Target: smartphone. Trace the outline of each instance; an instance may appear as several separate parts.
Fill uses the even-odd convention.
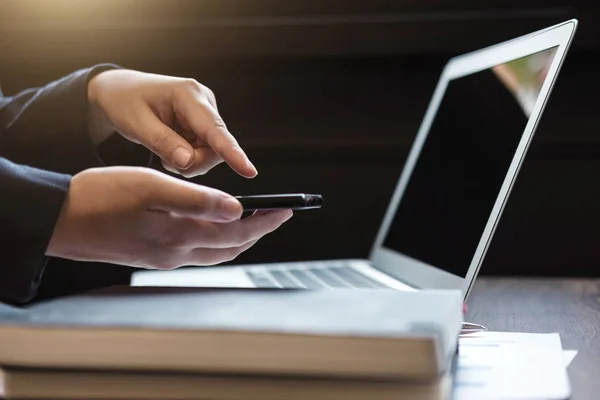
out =
[[[276,210],[280,209],[303,210],[322,208],[323,200],[322,195],[315,194],[293,193],[288,194],[251,195],[247,196],[237,196],[236,198],[242,205],[244,212],[250,212],[258,210]]]

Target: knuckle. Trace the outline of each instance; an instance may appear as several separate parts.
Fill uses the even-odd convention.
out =
[[[166,132],[156,132],[158,133],[154,134],[151,143],[151,148],[154,152],[158,152],[162,150],[168,144],[169,140],[169,134]]]
[[[183,78],[181,82],[182,88],[185,90],[197,91],[201,91],[202,89],[202,85],[196,80],[192,78]]]
[[[213,103],[215,106],[216,104],[216,96],[214,92],[211,89],[207,88],[206,89],[206,94],[211,103]]]
[[[197,82],[198,87],[201,93],[208,98],[214,98],[214,92],[210,88],[203,84]]]
[[[217,113],[214,117],[214,124],[217,128],[225,130],[227,129],[226,125],[222,117],[218,114]]]
[[[202,91],[207,97],[211,99],[215,99],[215,95],[213,90],[208,87],[204,85],[202,85]]]

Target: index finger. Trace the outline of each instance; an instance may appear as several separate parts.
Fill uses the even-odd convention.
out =
[[[223,120],[216,109],[205,98],[195,95],[192,101],[186,103],[185,118],[192,131],[200,138],[206,142],[234,171],[243,176],[249,178],[253,178],[258,174],[256,169],[240,146],[235,138],[228,130]]]

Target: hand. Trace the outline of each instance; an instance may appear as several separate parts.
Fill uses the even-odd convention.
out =
[[[47,255],[81,261],[104,262],[150,269],[171,269],[186,265],[212,265],[231,260],[249,248],[265,235],[273,231],[292,216],[292,212],[287,210],[275,212],[258,213],[240,220],[242,212],[241,204],[233,197],[217,190],[183,181],[151,169],[127,167],[108,167],[86,170],[74,176],[47,250]]]
[[[161,158],[163,166],[170,171],[189,177],[205,173],[223,161],[227,162],[232,169],[244,177],[251,178],[257,175],[257,171],[226,126],[218,111],[215,97],[211,90],[192,79],[177,78],[134,71],[117,69],[102,72],[89,81],[88,96],[91,106],[90,129],[93,141],[98,145],[116,131],[129,140],[145,146]]]

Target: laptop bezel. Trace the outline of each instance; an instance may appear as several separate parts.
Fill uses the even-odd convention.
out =
[[[508,41],[450,59],[444,67],[422,122],[407,158],[402,172],[371,251],[370,258],[371,265],[392,277],[419,289],[457,289],[462,290],[466,301],[477,276],[495,230],[513,186],[542,114],[571,43],[577,26],[577,20],[573,19],[551,27]],[[553,47],[558,48],[548,73],[498,195],[470,264],[465,279],[457,276],[389,248],[383,247],[383,242],[428,133],[449,81],[464,76]]]

